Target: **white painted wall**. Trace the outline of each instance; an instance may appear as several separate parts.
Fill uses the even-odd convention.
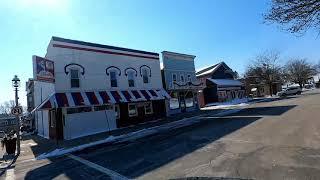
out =
[[[37,81],[34,81],[34,97],[35,107],[36,107],[47,98],[54,93],[55,90],[54,89],[55,87],[53,83],[49,83]],[[44,111],[36,111],[35,114],[35,125],[38,132],[38,135],[47,138],[49,138],[49,122],[48,111],[46,110]]]
[[[116,120],[114,111],[110,110],[106,110],[108,111],[101,111],[89,112],[70,114],[66,114],[65,118],[64,127],[64,138],[67,140],[89,135],[102,132],[108,131],[116,129]]]
[[[160,70],[160,61],[155,59],[151,59],[119,55],[108,54],[93,52],[53,47],[52,44],[59,44],[100,50],[106,50],[108,49],[64,43],[53,41],[51,41],[48,47],[46,58],[47,58],[55,62],[55,73],[56,83],[55,90],[61,92],[76,90],[101,90],[112,89],[110,83],[110,77],[106,75],[106,68],[110,66],[115,66],[121,69],[121,75],[118,79],[118,88],[114,89],[129,89],[158,88],[162,88],[162,80]],[[64,67],[71,63],[76,63],[82,65],[85,69],[85,75],[80,75],[80,89],[70,89],[70,72],[67,76],[64,71]],[[129,88],[127,78],[125,75],[124,70],[129,67],[131,67],[137,70],[138,75],[135,80],[135,88]],[[151,67],[151,78],[148,84],[143,83],[143,79],[140,75],[140,66],[145,65]],[[111,50],[107,51],[126,53],[140,55],[151,56],[153,55],[148,55],[123,51]],[[78,66],[72,66],[76,68]]]

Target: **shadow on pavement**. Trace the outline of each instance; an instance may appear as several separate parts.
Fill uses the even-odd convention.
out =
[[[225,117],[221,118],[212,116],[202,118],[201,122],[185,127],[169,131],[165,133],[158,134],[141,139],[139,139],[132,143],[124,143],[111,146],[99,146],[94,149],[87,149],[73,154],[94,163],[117,172],[129,178],[136,178],[161,167],[171,162],[179,159],[227,135],[253,123],[262,118],[263,115],[280,115],[296,106],[278,106],[276,107],[262,107],[245,109],[235,115],[241,115],[241,117]],[[103,179],[109,177],[76,161],[65,157],[53,158],[49,159],[52,163],[42,166],[27,173],[26,179],[50,179],[62,177],[66,177],[70,179]],[[217,150],[217,153],[225,151],[222,143]],[[181,173],[181,178],[185,175]]]
[[[286,112],[295,107],[297,106],[295,105],[291,105],[287,106],[281,106],[263,107],[259,107],[247,108],[244,110],[234,114],[231,115],[233,116],[268,116],[277,116],[281,115]]]

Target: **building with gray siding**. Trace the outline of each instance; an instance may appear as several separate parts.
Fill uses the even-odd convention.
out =
[[[194,62],[195,56],[191,55],[184,54],[165,51],[162,51],[162,58],[163,64],[162,73],[163,83],[164,87],[167,91],[170,94],[171,98],[167,106],[167,113],[170,115],[183,112],[187,112],[197,110],[199,110],[197,95],[198,91],[203,88],[202,83],[196,79]]]

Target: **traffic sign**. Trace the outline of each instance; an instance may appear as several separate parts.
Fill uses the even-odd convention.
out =
[[[22,114],[22,108],[23,107],[20,106],[12,108],[11,113],[11,114],[15,115],[19,115]]]

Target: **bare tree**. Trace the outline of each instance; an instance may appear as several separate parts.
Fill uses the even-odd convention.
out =
[[[266,22],[277,23],[284,27],[288,31],[292,33],[303,33],[307,30],[311,28],[315,28],[320,31],[320,0],[272,0],[271,7],[268,13],[264,17]]]
[[[301,59],[297,58],[291,60],[286,63],[285,68],[286,77],[288,81],[296,83],[302,88],[307,82],[311,77],[317,74],[316,65],[314,65],[306,61],[308,60],[304,59]]]
[[[249,80],[252,79],[256,82],[254,83],[264,84],[268,85],[270,93],[271,96],[273,91],[272,87],[274,83],[279,83],[282,79],[281,80],[282,74],[282,68],[280,64],[279,65],[280,57],[280,53],[276,51],[266,51],[257,56],[256,57],[252,64],[249,65],[245,73],[245,79]]]
[[[11,113],[11,109],[15,106],[15,104],[14,100],[8,100],[10,101],[5,101],[4,103],[0,105],[0,114],[10,115],[9,114]]]

